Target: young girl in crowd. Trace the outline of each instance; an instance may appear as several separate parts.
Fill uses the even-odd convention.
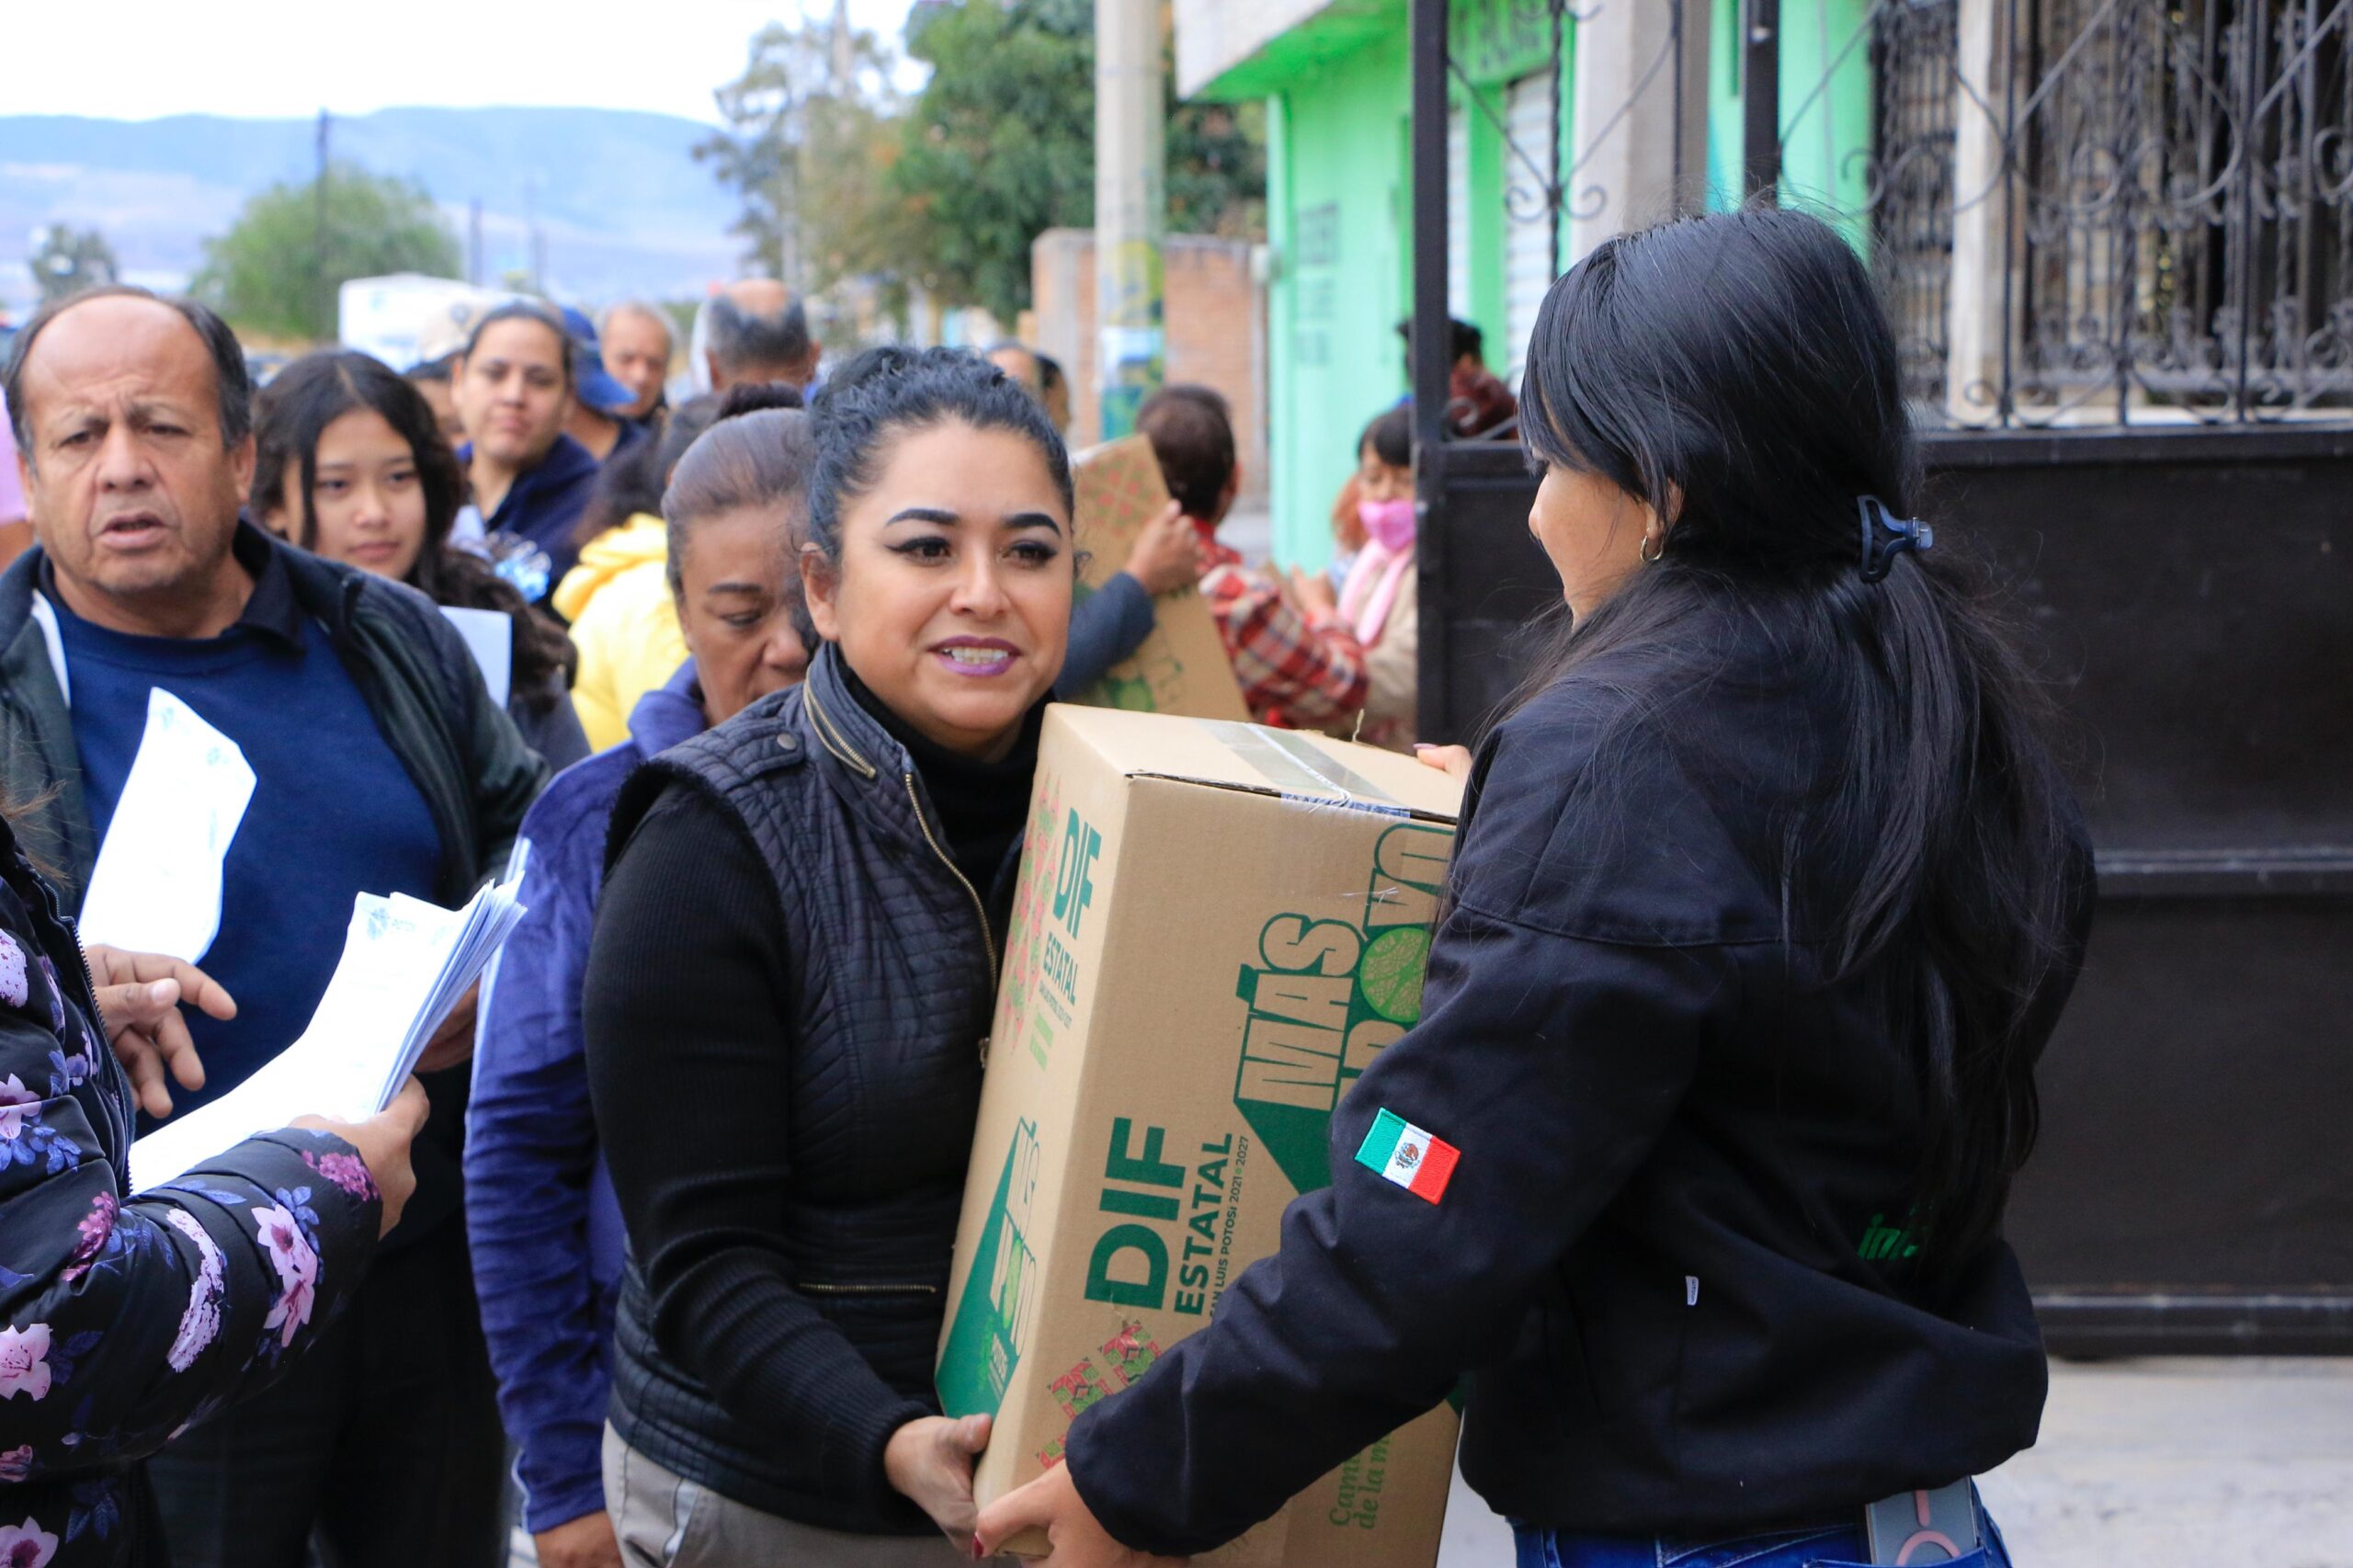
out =
[[[1393,749],[1405,750],[1415,739],[1418,638],[1415,499],[1411,461],[1411,410],[1401,404],[1370,422],[1358,439],[1356,512],[1363,538],[1336,596],[1336,613],[1365,650],[1369,686],[1360,722],[1334,732]],[[1322,580],[1302,575],[1301,587],[1321,598]]]
[[[467,1215],[476,1285],[507,1428],[520,1450],[516,1466],[542,1568],[612,1562],[619,1551],[605,1498],[599,1446],[608,1395],[613,1308],[622,1261],[622,1222],[597,1147],[583,1049],[581,1001],[610,815],[624,781],[638,766],[800,679],[807,661],[796,555],[814,447],[805,413],[760,407],[714,424],[681,457],[663,502],[668,590],[688,656],[665,683],[635,702],[628,741],[561,775],[532,807],[521,828],[532,849],[520,895],[529,912],[506,948],[487,994],[466,1131]],[[753,392],[800,400],[789,388],[738,388],[730,400]],[[677,418],[706,426],[689,403]]]
[[[1529,518],[1574,618],[1558,658],[1478,752],[1442,757],[1470,786],[1419,1025],[1379,1054],[1333,1118],[1331,1186],[1290,1206],[1279,1247],[1223,1293],[1211,1323],[1072,1425],[1064,1463],[987,1511],[982,1544],[1042,1525],[1057,1568],[1091,1568],[1214,1548],[1470,1377],[1462,1473],[1518,1529],[1521,1563],[1590,1568],[1704,1560],[1762,1568],[1868,1562],[1864,1508],[1894,1496],[1912,1532],[1917,1490],[1956,1487],[1944,1531],[1972,1568],[2008,1561],[1966,1482],[2033,1441],[2046,1386],[2043,1351],[2001,1214],[2036,1127],[2033,1069],[2080,963],[2093,881],[2078,813],[2031,725],[2028,684],[1959,570],[1915,521],[1921,476],[1891,332],[1855,252],[1814,218],[1766,209],[1687,221],[1605,242],[1550,290],[1531,342],[1521,428],[1544,473]],[[1458,1153],[1439,1191],[1385,1175],[1376,1123],[1392,1116]]]
[[[878,1568],[958,1562],[972,1528],[971,1469],[989,1424],[938,1416],[931,1374],[1043,708],[1063,663],[1075,580],[1072,482],[1063,445],[1040,404],[994,367],[960,352],[878,349],[840,369],[819,394],[803,581],[821,644],[803,682],[645,766],[622,791],[586,979],[584,1021],[595,1114],[631,1241],[619,1310],[605,1495],[627,1559],[693,1568],[790,1562]]]
[[[306,550],[415,586],[443,607],[496,611],[510,618],[512,641],[507,710],[525,738],[555,770],[586,756],[588,745],[569,702],[567,687],[575,655],[562,630],[532,608],[481,559],[448,542],[463,494],[463,477],[426,400],[412,384],[365,353],[329,351],[308,356],[283,369],[256,401],[257,455],[252,493],[265,526]]]

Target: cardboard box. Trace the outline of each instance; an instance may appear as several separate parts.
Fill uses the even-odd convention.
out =
[[[1248,718],[1223,641],[1204,599],[1189,585],[1154,600],[1155,626],[1132,654],[1076,699],[1086,705],[1235,721]],[[1163,509],[1170,498],[1148,438],[1131,437],[1085,450],[1074,459],[1076,539],[1090,555],[1082,576],[1082,592],[1094,590],[1123,567],[1139,530]]]
[[[1461,798],[1454,781],[1404,756],[1326,738],[1235,723],[1056,705],[1048,713],[943,1331],[938,1387],[949,1415],[994,1412],[997,1426],[975,1480],[985,1504],[1058,1463],[1071,1419],[1140,1375],[1165,1347],[1208,1323],[1222,1292],[1248,1263],[1276,1249],[1281,1212],[1294,1196],[1329,1182],[1328,1119],[1362,1068],[1419,1016],[1422,976]],[[1437,1551],[1458,1424],[1443,1405],[1334,1471],[1267,1524],[1208,1561],[1289,1568],[1429,1568]]]

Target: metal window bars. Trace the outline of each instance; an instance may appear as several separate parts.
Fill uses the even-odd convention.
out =
[[[1910,392],[1926,424],[1971,428],[2109,428],[2129,425],[2239,425],[2353,417],[2353,0],[1815,0],[1794,38],[1795,0],[1729,0],[1737,57],[1710,64],[1738,94],[1743,196],[1805,205],[1841,225],[1867,253],[1897,328]],[[1530,146],[1477,90],[1464,94],[1503,138],[1506,222],[1548,225],[1558,274],[1563,227],[1597,211],[1605,198],[1586,165],[1649,95],[1686,90],[1671,55],[1710,17],[1699,0],[1497,0],[1523,25],[1551,29],[1553,121],[1548,144]],[[1559,72],[1569,30],[1613,4],[1670,6],[1669,46],[1598,103],[1576,105]],[[1434,81],[1416,74],[1417,121],[1433,104],[1441,138],[1449,80],[1472,86],[1460,63],[1445,52]],[[1417,204],[1416,258],[1444,263],[1445,203]],[[1443,29],[1443,6],[1416,6],[1416,26]],[[1859,86],[1868,114],[1833,124]],[[1700,155],[1677,144],[1677,190],[1694,189],[1681,166]],[[1444,322],[1442,280],[1432,311],[1416,316]]]

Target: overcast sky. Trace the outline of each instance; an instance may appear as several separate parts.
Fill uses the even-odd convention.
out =
[[[516,0],[119,0],[96,6],[0,3],[0,112],[74,114],[130,120],[195,112],[259,118],[364,114],[388,106],[576,106],[641,109],[714,120],[711,89],[741,71],[749,37],[767,20],[791,17],[796,0],[597,0],[553,6]],[[910,0],[848,0],[852,21],[897,45]],[[821,17],[831,15],[831,0],[800,0],[801,7]]]

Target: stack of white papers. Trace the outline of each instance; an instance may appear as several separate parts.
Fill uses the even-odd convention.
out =
[[[525,912],[516,896],[523,869],[519,854],[504,881],[483,889],[463,909],[454,912],[404,894],[358,896],[341,959],[308,1027],[295,1042],[232,1092],[134,1142],[130,1172],[137,1191],[165,1183],[251,1136],[280,1128],[303,1114],[358,1121],[378,1113],[396,1096],[441,1023],[479,976]]]

